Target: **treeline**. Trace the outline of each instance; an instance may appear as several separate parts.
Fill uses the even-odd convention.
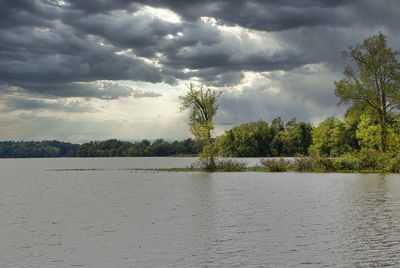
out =
[[[316,126],[312,126],[310,123],[300,122],[293,119],[285,123],[279,118],[274,119],[270,125],[263,121],[254,122],[241,125],[228,130],[222,135],[216,138],[216,147],[217,155],[229,157],[258,157],[305,156],[311,155],[315,156],[336,157],[349,154],[363,156],[367,158],[376,158],[381,156],[381,144],[382,136],[379,120],[366,110],[350,109],[342,120],[330,116]],[[386,137],[387,143],[385,155],[390,158],[398,155],[400,148],[400,116],[391,114],[389,123],[387,125],[387,133]]]
[[[233,128],[227,131],[216,139],[216,145],[217,155],[228,157],[258,157],[308,155],[308,149],[312,142],[312,127],[311,123],[299,122],[293,119],[285,123],[279,117],[274,119],[270,125],[266,122],[261,120],[256,122],[244,124]]]
[[[400,149],[400,115],[390,114],[390,120],[386,127],[386,134],[385,138],[387,143],[384,153],[381,146],[382,136],[381,127],[378,119],[370,113],[366,111],[358,111],[354,109],[350,109],[343,120],[330,117],[319,124],[318,127],[314,128],[312,134],[313,142],[309,149],[310,154],[335,157],[345,155],[355,155],[371,159],[382,157],[392,158],[397,156]]]
[[[202,144],[198,141],[189,138],[182,141],[177,141],[169,142],[163,139],[158,139],[152,142],[148,140],[143,140],[139,142],[129,142],[112,139],[104,141],[94,141],[82,144],[82,145],[56,141],[26,142],[0,142],[0,157],[6,158],[31,157],[112,157],[119,156],[123,157],[128,156],[135,157],[184,155],[197,156],[200,152],[202,148]],[[312,141],[312,133],[313,127],[310,123],[300,122],[293,119],[285,123],[278,117],[269,124],[262,120],[255,122],[243,124],[226,131],[224,134],[215,139],[215,149],[218,156],[229,157],[257,157],[280,156],[308,155],[308,151]]]
[[[69,143],[57,141],[41,141],[37,142],[33,141],[26,142],[18,141],[20,142],[8,141],[0,142],[0,158],[29,158],[52,157],[70,157],[77,156],[80,145],[76,144]]]
[[[215,139],[215,145],[216,155],[223,157],[258,157],[305,156],[312,155],[334,157],[351,154],[373,159],[380,156],[380,150],[381,134],[378,120],[368,113],[364,111],[349,110],[344,119],[329,117],[316,126],[294,119],[284,122],[279,117],[274,119],[270,124],[262,120],[233,127]],[[153,141],[145,140],[138,142],[129,142],[112,139],[104,141],[92,141],[81,145],[57,141],[23,142],[16,142],[12,141],[0,142],[0,158],[55,157],[130,157],[171,156],[197,156],[202,148],[202,144],[198,141],[189,138],[182,141],[175,141],[171,142],[161,139]],[[393,116],[387,130],[387,147],[386,155],[395,157],[400,150],[400,116]]]
[[[202,148],[201,142],[189,138],[182,141],[176,141],[170,142],[163,139],[158,139],[152,142],[148,140],[143,140],[139,142],[129,142],[112,139],[104,141],[94,141],[82,144],[82,145],[56,141],[24,142],[16,142],[10,141],[4,142],[0,142],[0,157],[4,158],[43,157],[136,157],[163,156],[197,156],[200,152]],[[285,123],[279,118],[275,118],[270,125],[264,121],[249,123],[234,127],[215,139],[217,155],[227,157],[257,157],[280,156],[308,155],[308,149],[312,140],[312,125],[308,123],[298,122],[294,119]]]
[[[90,142],[81,145],[78,151],[78,157],[106,157],[125,156],[136,157],[159,156],[170,156],[175,155],[188,156],[194,156],[198,154],[201,149],[201,144],[190,138],[182,141],[169,142],[162,139],[158,139],[153,142],[146,140],[139,142],[132,143],[130,142],[125,142],[114,139],[100,142]]]
[[[375,158],[380,156],[380,146],[381,138],[379,122],[371,114],[361,111],[349,110],[344,119],[329,117],[316,126],[294,119],[284,122],[280,117],[276,118],[269,124],[262,120],[233,127],[215,139],[215,145],[216,155],[224,157],[260,157],[301,156],[315,155],[333,157],[349,154],[362,155],[366,158]],[[182,141],[175,141],[171,142],[161,139],[153,141],[145,140],[138,142],[129,142],[112,139],[104,141],[95,141],[82,144],[75,144],[57,141],[23,142],[16,142],[12,141],[0,142],[0,158],[54,157],[127,157],[172,156],[197,156],[201,150],[203,144],[190,138]],[[387,136],[388,146],[386,154],[394,156],[400,151],[400,116],[391,118],[391,123],[388,127]]]
[[[121,141],[114,139],[104,141],[100,141],[85,143],[81,145],[57,141],[41,141],[37,142],[33,141],[26,142],[20,141],[17,142],[11,141],[0,142],[0,158],[30,158],[53,157],[102,157],[129,156],[133,157],[138,156],[160,156],[183,155],[197,155],[201,148],[200,144],[192,139],[188,139],[181,141],[168,142],[162,139],[158,139],[153,142],[146,140],[134,143]]]

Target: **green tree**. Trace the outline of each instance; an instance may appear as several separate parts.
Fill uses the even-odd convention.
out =
[[[390,123],[391,114],[399,110],[400,106],[400,65],[396,58],[398,53],[387,47],[386,37],[381,32],[364,40],[362,43],[350,48],[348,52],[343,52],[344,58],[350,58],[353,66],[346,66],[344,73],[345,78],[335,83],[336,88],[335,93],[340,99],[340,103],[352,103],[354,106],[370,110],[373,115],[377,118],[380,128],[380,151],[386,152],[388,144],[387,130]]]
[[[310,147],[310,152],[318,155],[329,156],[338,156],[345,153],[353,151],[354,149],[352,146],[352,136],[353,138],[352,130],[342,121],[333,117],[329,117],[320,123],[318,127],[314,128],[312,131],[312,144]]]
[[[356,131],[356,135],[359,141],[361,148],[365,148],[375,150],[379,150],[380,142],[380,127],[377,121],[372,117],[365,113],[362,115]],[[396,156],[400,148],[400,136],[399,129],[394,126],[396,125],[392,125],[387,127],[387,152],[392,154]]]
[[[216,169],[215,161],[216,149],[215,151],[214,141],[212,137],[212,132],[214,129],[214,122],[213,120],[218,108],[217,102],[217,96],[215,92],[209,88],[199,86],[197,89],[192,83],[189,87],[189,91],[184,95],[180,97],[181,105],[181,110],[190,110],[190,130],[194,137],[202,142],[203,147],[200,155],[201,159],[206,160],[206,166],[208,170],[212,171]]]
[[[294,147],[289,133],[287,130],[283,130],[279,132],[275,136],[271,143],[271,151],[273,156],[287,156],[292,155],[296,152],[294,152]]]
[[[293,148],[291,149],[292,153],[296,153],[304,155],[308,155],[308,147],[310,146],[312,139],[311,133],[312,131],[312,126],[310,123],[300,122],[296,122],[298,121],[294,118],[286,123],[286,128],[289,133],[289,134]]]

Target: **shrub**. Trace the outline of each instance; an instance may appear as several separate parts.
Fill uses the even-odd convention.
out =
[[[380,167],[380,153],[377,151],[373,149],[367,148],[362,148],[359,152],[358,156],[359,158],[359,165],[361,169],[379,169]]]
[[[299,158],[295,158],[293,165],[295,170],[297,171],[304,172],[309,172],[313,170],[313,161],[311,157],[297,157]]]
[[[190,168],[195,169],[201,169],[208,172],[212,172],[215,171],[215,166],[212,165],[209,159],[205,158],[203,159],[199,159],[194,163],[190,166]]]
[[[387,169],[391,172],[396,173],[400,173],[400,156],[397,156],[388,161]]]
[[[334,166],[334,162],[332,158],[326,157],[315,157],[317,158],[313,158],[312,164],[314,171],[327,172],[331,172],[335,170]]]
[[[335,170],[342,171],[352,171],[359,170],[360,168],[359,160],[354,156],[350,154],[345,154],[333,160],[333,166]]]
[[[234,172],[241,171],[245,169],[247,164],[246,163],[230,159],[225,159],[227,160],[221,160],[217,161],[216,166],[217,166],[217,170],[220,170],[228,172]]]
[[[282,158],[278,159],[263,159],[259,162],[261,162],[262,166],[266,167],[270,172],[283,172],[287,170],[290,164],[290,162],[289,161]]]

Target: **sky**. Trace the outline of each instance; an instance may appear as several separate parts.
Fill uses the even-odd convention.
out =
[[[380,31],[387,36],[388,46],[395,50],[400,50],[400,1],[396,0],[281,0],[247,0],[239,1],[217,0],[210,1],[156,0],[131,1],[123,0],[0,0],[0,140],[43,140],[54,139],[78,143],[115,138],[130,141],[161,138],[168,140],[178,140],[190,137],[188,126],[188,114],[180,111],[179,96],[185,94],[190,83],[208,86],[221,94],[218,100],[219,109],[215,121],[217,135],[235,125],[258,120],[270,121],[279,116],[286,121],[294,118],[316,124],[328,116],[342,117],[347,107],[337,106],[338,100],[334,93],[334,82],[342,78],[346,60],[341,57],[341,52]]]

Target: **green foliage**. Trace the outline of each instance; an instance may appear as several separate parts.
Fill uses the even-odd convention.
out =
[[[104,157],[127,156],[136,157],[159,156],[184,155],[197,155],[199,152],[201,147],[199,143],[191,139],[180,141],[169,142],[162,139],[157,139],[152,143],[147,140],[133,143],[120,141],[115,139],[104,141],[100,141],[85,143],[80,146],[78,152],[78,156],[83,157]]]
[[[320,156],[338,156],[342,154],[350,152],[354,150],[353,146],[352,134],[352,130],[341,120],[331,117],[329,117],[320,123],[318,127],[314,128],[312,131],[312,144],[310,148],[310,153]]]
[[[362,148],[367,148],[377,150],[381,150],[381,137],[382,133],[381,128],[376,119],[374,119],[370,114],[364,113],[360,117],[360,121],[357,128],[356,133],[359,143]],[[388,126],[386,130],[386,140],[387,144],[386,147],[386,153],[396,155],[400,148],[400,133],[396,123]],[[392,121],[396,122],[397,118]]]
[[[68,143],[56,141],[44,141],[36,142],[32,141],[28,142],[20,142],[7,141],[3,142],[0,142],[0,158],[27,158],[32,157],[36,158],[43,157],[71,157],[76,156],[79,146],[80,145]]]
[[[89,142],[81,145],[55,141],[27,142],[15,142],[11,141],[5,142],[0,142],[0,158],[41,157],[104,157],[131,156],[135,157],[150,156],[190,155],[197,155],[200,151],[201,144],[191,139],[187,139],[182,141],[167,142],[162,139],[158,139],[152,143],[147,140],[133,143],[120,141],[115,139],[104,141]]]
[[[333,158],[329,157],[319,157],[319,156],[312,159],[313,161],[313,170],[317,172],[331,172],[335,171],[334,161]]]
[[[380,159],[379,155],[380,155],[379,151],[369,148],[362,148],[358,153],[357,155],[359,160],[359,164],[361,169],[368,169],[375,170],[380,168]]]
[[[230,159],[227,159],[223,160],[218,160],[216,164],[217,168],[217,170],[219,170],[227,172],[236,172],[245,170],[247,164],[243,162]]]
[[[201,85],[197,90],[192,83],[187,93],[180,97],[181,105],[181,110],[190,110],[190,130],[196,139],[202,142],[203,147],[199,157],[206,159],[209,165],[208,169],[212,170],[215,169],[215,163],[214,158],[216,153],[215,150],[214,141],[211,134],[214,129],[214,123],[213,119],[217,111],[218,107],[216,103],[217,97],[215,92],[208,88],[204,88]]]
[[[357,157],[351,154],[345,154],[341,156],[335,159],[334,158],[333,164],[335,172],[336,171],[356,171],[360,170],[360,165],[359,161]]]
[[[309,172],[313,171],[313,159],[310,157],[297,157],[296,159],[295,157],[293,164],[294,170],[301,172]]]
[[[356,137],[358,138],[360,146],[363,148],[373,149],[374,150],[378,150],[380,149],[381,141],[381,134],[380,127],[377,123],[369,114],[365,113],[363,113],[360,117],[360,121],[357,128],[356,133]]]
[[[393,158],[388,162],[388,166],[387,166],[389,171],[395,173],[400,173],[400,156],[397,156]]]
[[[388,144],[387,134],[387,127],[391,124],[390,120],[391,114],[398,112],[400,105],[400,64],[396,58],[398,53],[387,47],[386,37],[381,33],[365,39],[361,44],[352,47],[348,52],[344,52],[344,56],[350,59],[354,66],[347,66],[344,72],[345,78],[335,83],[336,88],[335,93],[340,99],[340,103],[352,103],[354,107],[361,108],[372,113],[374,118],[376,118],[379,124],[380,138],[380,150],[386,152]]]
[[[260,161],[261,165],[268,169],[271,172],[282,172],[287,171],[290,165],[290,163],[289,161],[282,158],[278,159],[263,159]]]
[[[311,133],[312,127],[310,123],[298,122],[294,119],[291,120],[285,125],[280,118],[276,118],[272,122],[270,126],[264,121],[259,121],[251,123],[243,124],[226,131],[223,135],[219,136],[216,141],[216,146],[218,155],[228,157],[245,157],[280,156],[291,156],[297,154],[307,155],[308,149],[311,142]]]
[[[261,156],[270,155],[270,148],[269,146],[273,138],[273,134],[267,123],[263,121],[259,121],[251,123],[244,124],[226,131],[224,135],[219,136],[216,141],[216,147],[219,155],[227,157],[240,157]]]
[[[294,154],[294,152],[295,148],[294,148],[290,134],[287,130],[281,130],[281,131],[277,133],[271,143],[271,152],[272,156],[280,156],[280,155],[284,156],[288,156]]]
[[[294,148],[290,150],[295,154],[308,155],[308,149],[312,142],[312,130],[313,128],[311,124],[309,123],[302,122],[298,122],[294,119],[293,119],[286,123],[286,129],[288,130],[291,141],[293,147]]]

